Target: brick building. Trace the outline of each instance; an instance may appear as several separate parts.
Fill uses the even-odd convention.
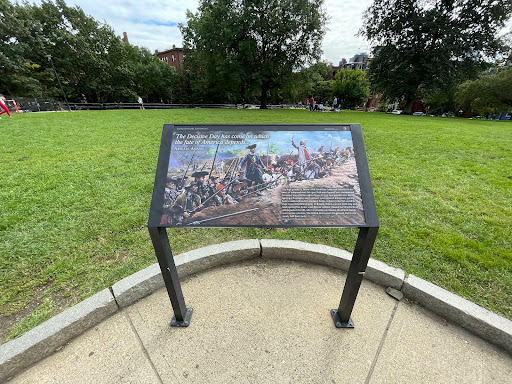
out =
[[[368,69],[369,57],[366,53],[357,54],[348,61],[344,58],[339,62],[338,66],[332,66],[333,74],[333,80],[337,72],[343,69],[348,69],[355,70],[359,69],[365,71]]]
[[[175,68],[180,68],[183,61],[183,48],[177,48],[174,44],[171,49],[166,50],[162,52],[155,50],[155,56],[157,56],[160,60],[165,62],[172,66],[177,67]]]

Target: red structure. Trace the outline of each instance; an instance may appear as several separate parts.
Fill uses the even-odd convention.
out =
[[[160,52],[157,50],[155,50],[155,56],[156,56],[161,60],[167,63],[171,66],[173,66],[177,68],[180,68],[183,61],[183,48],[177,48],[174,44],[171,49]]]
[[[366,72],[371,64],[371,60],[366,53],[357,54],[348,61],[344,58],[340,61],[338,66],[332,66],[333,76],[333,80],[335,79],[335,75],[342,69],[349,70],[355,70],[359,69]],[[372,90],[366,103],[358,107],[359,110],[372,111],[376,111],[383,95]],[[410,113],[413,114],[417,112],[427,113],[427,109],[423,103],[423,97],[418,97],[413,102]],[[398,103],[389,103],[395,108],[398,106]]]

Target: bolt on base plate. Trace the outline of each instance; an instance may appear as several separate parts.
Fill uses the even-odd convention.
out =
[[[354,324],[351,317],[348,322],[342,322],[336,309],[331,309],[330,312],[336,328],[350,328],[350,329],[354,328]]]
[[[191,317],[193,312],[193,308],[187,308],[183,321],[177,321],[175,316],[173,316],[171,323],[170,322],[171,327],[188,327],[190,323]]]

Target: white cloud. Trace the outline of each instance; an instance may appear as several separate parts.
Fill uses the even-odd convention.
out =
[[[186,10],[197,12],[198,0],[181,1],[175,0],[150,0],[146,1],[134,0],[66,0],[69,6],[79,5],[87,14],[102,22],[109,24],[114,30],[116,34],[122,36],[123,32],[127,32],[130,44],[147,47],[152,51],[156,49],[161,51],[174,45],[182,46],[181,34],[176,24],[181,23],[186,23]],[[330,18],[327,25],[328,30],[324,38],[322,46],[322,58],[335,65],[343,58],[349,59],[356,54],[363,52],[369,52],[370,46],[363,38],[355,36],[362,25],[362,14],[372,4],[373,0],[325,0],[324,7]],[[512,30],[512,20],[508,21],[506,30]],[[32,2],[40,3],[40,0],[32,0]]]
[[[362,25],[362,17],[363,13],[371,4],[373,0],[352,0],[344,1],[326,0],[324,6],[330,17],[328,24],[329,31],[327,32],[323,42],[323,53],[322,57],[335,65],[343,58],[349,59],[359,52],[369,52],[369,44],[362,38],[355,36]]]
[[[163,1],[163,0],[136,1],[132,0],[112,0],[108,1],[92,0],[67,0],[67,4],[71,6],[78,5],[88,14],[99,20],[105,19],[109,24],[111,19],[130,20],[151,20],[165,23],[176,22],[180,22],[185,20],[185,13],[187,8],[196,10],[198,2],[194,0],[186,2],[187,3],[174,0]]]
[[[78,5],[89,15],[100,21],[105,22],[111,26],[117,35],[122,36],[123,32],[127,32],[129,40],[132,45],[144,46],[153,51],[157,49],[161,51],[174,45],[181,46],[183,41],[177,23],[186,23],[186,12],[188,8],[195,13],[199,1],[195,0],[185,2],[173,0],[164,1],[160,0],[141,1],[127,0],[112,0],[108,1],[92,0],[68,0],[67,4],[71,6]]]
[[[148,47],[151,51],[167,49],[174,44],[178,47],[182,45],[181,34],[176,24],[186,22],[186,9],[196,13],[198,0],[185,1],[169,0],[151,0],[147,1],[123,0],[66,0],[69,6],[78,5],[89,15],[101,22],[105,22],[111,26],[117,35],[122,36],[123,32],[127,32],[130,44]],[[366,49],[367,45],[362,39],[354,36],[362,24],[362,13],[373,0],[352,0],[344,1],[326,0],[324,7],[329,15],[328,30],[323,41],[322,52],[322,58],[336,65],[343,57],[348,59],[360,51]],[[40,3],[40,1],[34,0],[32,2]]]

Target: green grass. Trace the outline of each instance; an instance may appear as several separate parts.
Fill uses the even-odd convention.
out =
[[[0,122],[0,324],[17,324],[1,337],[16,337],[51,316],[140,269],[156,262],[146,226],[162,128],[167,123],[361,123],[363,130],[381,228],[371,256],[439,285],[512,320],[512,123],[506,122],[391,115],[357,112],[321,113],[293,110],[194,110],[101,111],[62,113],[22,114]],[[358,230],[310,229],[173,229],[168,232],[174,253],[226,241],[249,238],[293,239],[339,247],[352,251]]]
[[[27,331],[31,329],[45,321],[51,318],[54,312],[55,307],[55,303],[51,300],[47,299],[32,312],[24,318],[19,322],[12,326],[9,331],[9,339],[15,338],[20,336]]]

